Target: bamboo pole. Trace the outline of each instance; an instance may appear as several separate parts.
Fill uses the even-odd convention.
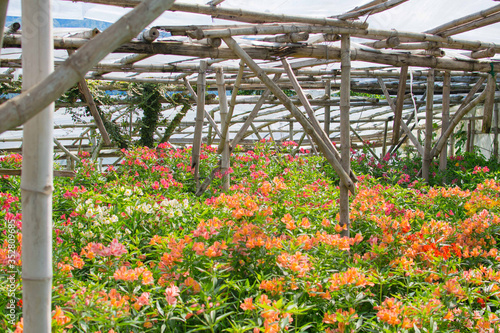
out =
[[[350,22],[329,18],[318,18],[305,16],[277,14],[252,11],[240,9],[225,8],[212,6],[201,5],[179,2],[178,1],[168,10],[210,15],[216,18],[223,18],[237,21],[246,22],[294,22],[345,27],[355,27],[364,28],[368,27],[367,23],[356,21]],[[74,0],[77,2],[82,2],[95,3],[128,7],[135,7],[141,0]]]
[[[471,101],[467,103],[463,103],[460,107],[458,111],[456,112],[451,120],[449,125],[445,133],[441,135],[431,152],[431,160],[439,154],[445,145],[446,141],[450,136],[453,132],[455,128],[463,117],[471,110],[485,99],[487,94],[487,89],[484,89],[482,93],[477,97]]]
[[[369,7],[383,3],[389,1],[387,0],[373,0],[363,5],[359,6],[358,6],[347,12],[345,13],[349,13],[356,12],[360,10],[365,9]]]
[[[308,116],[308,119],[314,130],[316,134],[320,137],[323,142],[331,142],[329,136],[325,133],[321,127],[309,102],[303,90],[300,86],[288,62],[283,57],[282,62],[283,66],[298,96],[300,101],[304,107]],[[327,144],[325,148],[329,149],[331,154],[339,161],[341,160],[341,156],[338,152],[335,146]],[[356,176],[349,169],[348,174],[353,182],[357,181]],[[341,108],[342,106],[342,97],[341,99]],[[342,117],[341,122],[342,124]]]
[[[380,53],[374,50],[355,49],[352,53],[352,60],[364,61],[400,67],[404,65],[420,67],[427,67],[444,70],[451,70],[481,72],[487,73],[491,71],[491,62],[426,57],[421,55]],[[230,49],[224,48],[213,49],[202,46],[181,43],[161,42],[149,44],[134,42],[129,42],[114,50],[118,53],[138,53],[179,55],[201,57],[210,57],[222,59],[236,59],[237,57]],[[281,54],[288,56],[334,60],[340,58],[340,49],[332,46],[323,45],[305,46],[290,46],[286,48],[286,53],[282,53],[274,48],[256,47],[248,47],[242,48],[254,59],[262,59],[266,60],[273,59]],[[442,44],[442,47],[458,48],[469,50],[475,50],[493,47],[498,51],[500,47],[494,44],[481,42],[461,41],[424,34],[421,39],[445,39],[448,43]],[[54,38],[56,48],[66,49],[77,48],[89,41],[83,39],[82,40]],[[20,38],[12,36],[6,36],[4,42],[7,47],[18,47],[20,43]],[[500,71],[500,63],[493,63],[494,71]],[[359,37],[367,37],[367,34],[359,34]],[[91,43],[102,34],[90,41]],[[347,33],[353,29],[346,29]]]
[[[78,163],[80,163],[81,162],[79,158],[70,152],[59,140],[54,137],[53,140],[56,145],[71,159]]]
[[[324,125],[324,130],[327,136],[329,137],[330,133],[330,126],[331,108],[328,104],[326,107],[325,105]],[[331,80],[325,80],[325,96],[327,100],[330,100],[331,96]]]
[[[223,147],[222,151],[221,162],[221,172],[223,176],[222,183],[222,191],[227,192],[230,187],[230,177],[228,173],[230,165],[230,156],[229,139],[227,135],[227,130],[230,119],[228,116],[228,106],[227,102],[226,89],[224,81],[224,74],[222,69],[217,69],[216,74],[217,84],[219,96],[220,109],[221,123],[221,127],[226,129],[226,135],[223,134],[221,137],[221,142]]]
[[[340,111],[340,128],[341,150],[341,163],[343,168],[346,173],[350,173],[350,151],[351,147],[350,138],[350,121],[349,117],[350,107],[350,73],[351,67],[350,44],[350,35],[341,35],[341,83],[340,96],[341,100]],[[343,184],[340,185],[340,220],[339,224],[345,229],[341,233],[343,237],[350,237],[349,204],[349,192],[347,187]]]
[[[493,114],[493,110],[495,101],[496,79],[496,74],[494,75],[489,75],[487,83],[487,87],[488,91],[485,101],[483,109],[483,113],[482,132],[485,133],[489,133],[491,129],[491,126]]]
[[[441,133],[444,133],[447,129],[449,125],[450,98],[450,90],[451,76],[449,72],[444,72],[443,91],[442,115],[442,122]],[[447,150],[446,148],[441,151],[440,156],[439,170],[443,173],[446,171],[447,165]],[[444,178],[442,182],[447,182]],[[447,144],[445,141],[445,148]]]
[[[112,144],[108,133],[107,132],[102,119],[99,113],[93,97],[87,84],[85,79],[81,79],[78,84],[78,87],[88,105],[91,115],[92,115],[104,141],[104,144],[108,146]]]
[[[258,140],[262,140],[262,138],[260,134],[259,135],[259,130],[257,129],[253,123],[251,123],[250,126],[251,126],[253,130],[255,135],[257,136]]]
[[[240,35],[264,35],[306,32],[311,34],[320,33],[331,35],[335,35],[349,33],[356,37],[378,40],[382,38],[399,38],[399,42],[430,42],[439,43],[430,48],[440,47],[453,48],[457,47],[461,49],[477,50],[490,47],[494,47],[498,50],[500,48],[497,44],[466,40],[440,36],[427,33],[418,33],[402,31],[375,29],[362,29],[354,28],[332,27],[296,24],[285,24],[281,25],[256,25],[231,28],[209,29],[197,29],[186,32],[192,38],[200,39],[209,38],[217,38],[232,37]]]
[[[18,96],[0,105],[0,134],[8,129],[22,124],[45,108],[64,92],[80,80],[91,68],[108,54],[124,43],[136,36],[142,29],[172,5],[175,0],[144,0],[110,27],[86,43],[74,54],[67,59],[64,64],[43,80]],[[49,40],[52,46],[52,35]]]
[[[402,111],[404,103],[406,90],[406,85],[408,69],[408,66],[402,66],[400,74],[398,90],[396,102],[394,113],[395,113],[394,119],[393,144],[396,144],[399,139],[400,133],[399,135],[399,130],[401,123],[402,115]]]
[[[37,116],[32,118],[24,124],[23,159],[21,184],[23,235],[22,256],[23,304],[24,332],[29,333],[51,333],[51,319],[52,259],[52,203],[53,181],[53,120],[54,106],[49,100],[41,109]],[[48,76],[53,70],[53,63],[51,0],[22,0],[23,37],[23,89],[25,95],[31,88]]]
[[[359,134],[351,125],[350,128],[350,129],[360,141],[364,147],[368,148],[367,149],[370,153],[376,160],[380,162],[380,159],[372,149],[372,148],[368,146],[365,142],[365,141]]]
[[[369,7],[337,16],[336,18],[343,20],[354,19],[364,15],[369,14],[371,15],[377,13],[390,9],[403,3],[409,0],[390,0],[383,3],[374,5]]]
[[[423,156],[424,151],[417,138],[413,134],[411,130],[409,129],[408,125],[400,120],[398,128],[402,128],[405,133],[411,141],[416,148],[420,155]],[[394,113],[396,115],[396,105],[392,99],[383,81],[379,76],[378,80],[380,85],[387,100],[389,105]],[[392,153],[397,143],[393,141],[391,146],[388,153]],[[394,124],[392,129],[394,134],[396,128],[396,124]],[[398,139],[399,141],[399,134]]]
[[[429,173],[431,160],[432,137],[433,129],[433,108],[434,86],[434,75],[433,71],[429,71],[427,86],[426,110],[425,127],[425,140],[423,161],[422,168],[422,176],[427,183],[429,183],[430,177]]]
[[[290,100],[283,92],[260,68],[244,50],[231,38],[224,38],[226,45],[242,59],[273,93],[287,108],[302,126],[307,133],[311,135],[321,149],[327,160],[331,163],[334,170],[338,173],[342,183],[354,194],[355,192],[354,185],[349,176],[342,167],[339,162],[331,152],[332,150],[328,148],[328,145],[334,146],[329,140],[325,143],[317,133],[307,119],[295,105]]]
[[[222,134],[212,116],[204,108],[204,114],[206,118],[219,137],[220,138],[222,138]],[[198,100],[198,96],[187,79],[183,78],[184,83],[190,93],[195,100]]]
[[[500,22],[500,12],[492,15],[472,22],[468,23],[462,25],[439,33],[440,36],[447,37],[451,36],[472,30],[476,29],[493,24]]]
[[[500,123],[499,118],[499,107],[497,103],[495,103],[494,111],[495,117],[494,116],[495,122],[494,132],[493,145],[493,154],[494,160],[498,162],[499,150],[499,127]]]
[[[490,58],[495,56],[496,55],[496,51],[495,48],[491,47],[489,48],[477,51],[472,51],[470,54],[470,58],[475,59]]]
[[[53,177],[69,177],[71,178],[76,176],[75,172],[70,170],[54,170],[53,173]],[[18,176],[22,176],[22,170],[16,169],[0,169],[0,175]]]
[[[1,53],[1,49],[3,44],[4,30],[5,23],[6,21],[7,9],[9,1],[7,0],[2,0],[4,1],[0,1],[0,55]]]
[[[236,99],[241,81],[243,77],[244,67],[244,62],[240,61],[238,74],[234,86],[231,96],[229,112],[227,114],[227,119],[224,120],[222,127],[222,131],[221,142],[218,147],[217,152],[221,153],[225,144],[230,123],[234,110],[236,103]],[[224,99],[225,97],[225,90],[224,92]]]
[[[196,188],[200,188],[199,173],[199,167],[200,155],[202,140],[202,134],[203,122],[205,110],[206,75],[207,60],[200,60],[200,67],[198,75],[197,90],[197,95],[198,99],[197,104],[197,112],[195,122],[196,122],[193,142],[192,155],[191,168],[194,175],[194,179],[196,184]]]
[[[432,29],[426,31],[426,33],[433,34],[439,34],[439,33],[474,21],[479,19],[484,18],[495,13],[500,12],[500,5],[496,5],[488,9],[472,14],[466,16],[452,21]]]
[[[384,158],[386,155],[387,142],[388,128],[388,124],[390,119],[388,118],[385,122],[384,129],[383,142],[381,158]]]

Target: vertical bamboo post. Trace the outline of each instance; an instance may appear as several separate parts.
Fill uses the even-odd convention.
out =
[[[213,142],[212,137],[212,124],[209,124],[207,136],[207,145],[210,146],[211,146]],[[213,110],[212,109],[209,113],[213,120],[214,114],[215,116],[215,111]]]
[[[400,130],[402,114],[402,111],[404,103],[406,89],[406,85],[408,70],[408,66],[402,66],[400,74],[397,98],[395,106],[395,111],[393,131],[393,145],[396,145],[399,139],[400,135]]]
[[[422,170],[422,175],[425,181],[429,183],[430,178],[429,178],[431,159],[432,138],[433,126],[433,109],[434,87],[434,69],[429,69],[428,73],[427,82],[426,112],[425,133],[425,139]]]
[[[293,122],[294,121],[290,120],[289,125],[289,141],[293,141],[294,137],[294,129]]]
[[[499,107],[497,103],[495,103],[494,110],[494,129],[493,150],[493,155],[496,161],[498,162],[499,148],[499,121]]]
[[[0,52],[3,45],[4,26],[5,26],[7,12],[8,2],[10,1],[6,0],[2,0],[1,2],[0,0]]]
[[[236,103],[236,99],[241,82],[243,77],[244,69],[245,65],[243,61],[240,61],[238,74],[232,90],[231,99],[229,105],[230,105],[229,110],[227,114],[227,120],[224,124],[221,129],[222,136],[221,137],[221,141],[216,152],[221,153],[224,147],[224,143],[227,141],[226,138],[228,134],[230,123],[234,110]],[[227,106],[227,101],[226,104]]]
[[[327,136],[329,137],[330,133],[330,127],[331,109],[331,105],[325,106],[324,126],[324,130]],[[325,92],[326,100],[328,101],[330,100],[331,92],[331,80],[326,80],[325,83]]]
[[[350,72],[351,68],[350,49],[350,35],[341,35],[341,77],[340,100],[340,129],[341,151],[341,164],[345,172],[348,174],[350,173],[350,105]],[[340,184],[340,225],[345,228],[342,232],[342,237],[349,237],[350,233],[349,208],[349,189],[344,184]]]
[[[449,154],[450,157],[454,157],[455,149],[455,138],[453,132],[450,137],[450,141]]]
[[[449,71],[445,71],[444,74],[443,84],[442,103],[442,124],[441,133],[445,133],[449,125],[450,96],[451,86],[451,76]],[[443,149],[440,154],[440,160],[439,169],[441,172],[445,172],[447,167],[447,149]],[[447,182],[445,178],[443,178],[443,182]],[[445,141],[445,147],[447,144]]]
[[[23,214],[22,218],[23,226],[22,261],[24,333],[51,333],[51,299],[52,269],[52,203],[53,181],[53,122],[54,104],[52,103],[24,124],[23,159],[21,182],[21,190]],[[23,75],[23,91],[27,90],[41,81],[53,71],[53,44],[51,6],[51,0],[22,0],[22,9],[23,32],[22,37]]]
[[[216,82],[218,89],[220,108],[221,124],[221,128],[226,129],[230,126],[226,122],[229,122],[228,115],[228,106],[226,92],[226,87],[222,68],[218,67],[216,70]],[[223,176],[222,181],[222,191],[227,192],[230,187],[230,177],[228,173],[230,164],[229,135],[222,135],[221,142],[223,141],[223,147],[221,161],[221,172]]]
[[[477,109],[474,109],[472,116],[472,118],[470,121],[470,143],[469,152],[473,153],[474,152],[475,142],[475,134],[476,122],[475,120]]]
[[[488,93],[485,100],[483,109],[483,113],[482,132],[485,133],[490,133],[491,126],[492,122],[494,103],[496,86],[496,75],[488,75],[488,79],[487,84]]]
[[[389,118],[385,121],[384,128],[383,145],[382,149],[382,153],[381,158],[384,158],[386,154],[387,148],[387,144],[388,128],[388,124],[390,119]]]
[[[191,167],[193,174],[197,189],[200,185],[199,176],[199,166],[202,137],[203,122],[205,110],[205,100],[206,82],[206,78],[207,60],[201,60],[200,63],[197,84],[197,112],[195,120],[194,140],[193,141],[192,156]]]

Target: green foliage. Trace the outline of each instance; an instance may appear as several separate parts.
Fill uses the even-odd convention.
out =
[[[157,84],[149,83],[134,83],[131,88],[132,96],[136,98],[136,107],[143,110],[143,115],[140,127],[140,136],[139,145],[150,147],[154,147],[154,136],[161,114],[161,101],[162,95]]]
[[[464,168],[462,176],[476,186],[429,186],[420,182],[400,183],[398,170],[406,163],[410,166],[419,164],[410,153],[400,161],[389,158],[380,166],[370,164],[370,158],[357,153],[352,165],[367,171],[359,174],[355,195],[350,197],[351,238],[342,238],[338,217],[339,190],[320,156],[313,156],[303,149],[291,154],[297,148],[294,142],[278,143],[263,140],[248,152],[236,147],[231,157],[231,190],[221,193],[221,174],[217,175],[209,191],[199,198],[192,194],[191,149],[175,149],[165,142],[152,149],[143,146],[124,151],[121,165],[100,172],[84,152],[73,179],[56,177],[54,181],[53,210],[53,332],[60,332],[253,332],[271,330],[278,332],[430,332],[481,331],[485,328],[500,329],[497,318],[500,314],[498,244],[500,236],[500,172],[480,156],[455,159]],[[0,226],[0,285],[0,331],[12,333],[21,316],[21,209],[19,176],[0,178],[0,218],[6,222]],[[215,148],[203,145],[201,152],[202,178],[218,163]],[[0,158],[1,168],[19,168],[21,163],[19,154]],[[7,223],[13,223],[16,235],[14,252],[8,252]],[[6,306],[12,299],[15,305],[15,319],[10,323]],[[7,274],[15,274],[14,288],[7,282]],[[15,261],[9,268],[7,259]]]

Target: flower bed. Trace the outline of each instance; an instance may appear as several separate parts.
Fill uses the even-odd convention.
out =
[[[358,174],[357,195],[351,198],[351,238],[341,238],[338,217],[338,182],[323,159],[300,151],[293,155],[294,145],[289,143],[277,148],[275,143],[261,142],[250,152],[236,152],[231,158],[231,191],[220,194],[220,173],[203,197],[196,198],[190,167],[190,149],[173,149],[165,143],[155,150],[142,148],[125,151],[121,165],[100,174],[93,163],[84,157],[74,179],[56,178],[54,197],[54,230],[53,327],[56,332],[281,332],[492,332],[499,330],[500,255],[497,250],[500,230],[500,185],[498,169],[490,164],[455,170],[470,177],[466,186],[429,187],[398,168],[387,159],[386,164],[369,169],[369,159],[354,155],[353,166],[356,171],[366,168],[366,174]],[[5,177],[1,180],[0,215],[6,223],[0,229],[0,255],[2,331],[22,332],[20,266],[21,220],[19,177]],[[7,223],[16,225],[16,293],[9,296]],[[205,178],[218,161],[212,148],[204,146],[200,168]],[[20,156],[9,156],[0,161],[2,167],[20,167]],[[391,175],[377,179],[369,175],[387,169]],[[9,306],[13,298],[16,306],[15,319],[9,317]]]

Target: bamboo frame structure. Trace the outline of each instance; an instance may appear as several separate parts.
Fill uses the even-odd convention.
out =
[[[483,133],[493,132],[493,154],[498,159],[498,106],[500,94],[495,91],[500,64],[496,55],[500,50],[499,44],[449,37],[500,21],[500,4],[423,32],[413,32],[369,28],[366,22],[352,19],[375,14],[403,3],[408,0],[375,0],[338,16],[314,17],[270,13],[228,8],[220,0],[203,5],[161,0],[77,0],[84,2],[136,7],[103,33],[93,30],[60,38],[48,33],[44,40],[51,48],[76,51],[64,61],[51,62],[57,69],[45,79],[36,80],[28,91],[0,105],[0,132],[19,133],[22,123],[26,133],[23,138],[13,137],[0,138],[0,142],[11,145],[3,151],[19,151],[21,142],[26,152],[33,149],[26,121],[48,106],[78,81],[85,97],[74,104],[57,102],[56,109],[89,105],[98,124],[44,125],[45,130],[57,134],[46,143],[58,155],[78,163],[77,150],[84,149],[96,157],[120,156],[98,116],[97,107],[103,105],[91,95],[83,78],[100,79],[102,89],[127,90],[125,82],[162,84],[170,93],[191,93],[188,106],[197,109],[195,120],[190,114],[179,123],[169,140],[172,145],[184,146],[193,145],[192,167],[197,185],[197,194],[203,193],[218,172],[224,175],[223,190],[228,190],[230,183],[225,171],[229,168],[230,154],[238,144],[249,145],[257,139],[274,137],[276,150],[278,143],[299,138],[299,147],[322,153],[340,177],[340,223],[346,227],[342,235],[349,236],[349,192],[354,194],[356,177],[349,168],[350,149],[362,147],[367,140],[373,141],[368,149],[375,159],[397,151],[401,145],[412,146],[424,161],[422,171],[424,178],[429,179],[429,163],[440,154],[440,170],[445,171],[448,140],[453,142],[453,130],[461,121],[482,121]],[[145,27],[166,9],[188,13],[194,13],[237,21],[232,25],[194,25]],[[140,111],[127,112],[134,100],[116,98],[106,118],[125,123],[132,141],[136,136]],[[204,142],[217,145],[222,160],[203,182],[199,177],[200,146]],[[15,69],[22,68],[28,73],[29,64],[13,57],[0,60],[0,66],[9,69],[0,75],[0,82],[13,83]],[[19,48],[26,37],[13,29],[4,36],[4,47]],[[162,115],[167,119],[176,110],[169,95],[164,97]],[[48,188],[35,190],[27,185],[33,171],[23,173],[23,189],[47,194]],[[148,58],[156,55],[177,56],[175,61],[153,62]],[[47,183],[53,175],[53,168],[47,165],[41,172]],[[60,131],[75,127],[81,132],[64,138]],[[425,129],[425,146],[419,143],[415,133]],[[171,32],[172,38],[154,39],[160,31]],[[441,128],[439,138],[432,142],[433,127]],[[484,101],[484,114],[471,115]],[[248,90],[261,91],[260,96],[243,96]],[[349,45],[351,36],[361,39],[361,43]],[[104,139],[95,141],[96,125]],[[351,91],[356,94],[372,94],[385,96],[350,96]],[[285,89],[295,92],[297,96],[286,96]],[[103,60],[111,52],[116,60]],[[458,50],[459,56],[449,56],[451,50]],[[158,127],[157,138],[163,131],[164,125]],[[366,65],[355,69],[357,61]],[[340,154],[332,142],[340,145]],[[40,154],[53,155],[41,149]],[[197,93],[193,89],[192,84],[197,84]]]

